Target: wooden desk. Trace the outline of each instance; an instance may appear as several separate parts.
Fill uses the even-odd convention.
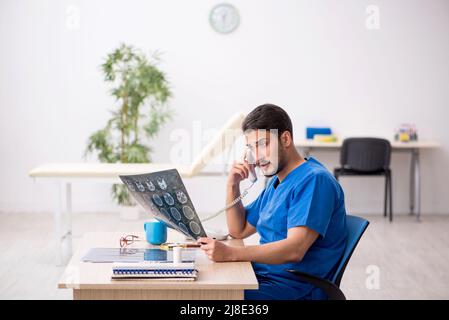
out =
[[[432,141],[424,141],[406,142],[390,141],[393,152],[410,152],[411,156],[410,169],[410,184],[409,197],[410,215],[416,214],[417,221],[420,221],[421,211],[421,190],[420,163],[420,150],[427,149],[437,148],[441,145]],[[301,140],[295,144],[296,148],[303,150],[305,156],[308,157],[313,150],[332,150],[339,151],[342,145],[342,140],[335,142],[319,142],[312,140]]]
[[[250,262],[235,262],[215,263],[209,260],[202,250],[198,249],[196,261],[198,271],[198,277],[196,281],[189,282],[173,281],[136,280],[116,281],[111,281],[112,263],[93,263],[81,262],[81,258],[93,247],[118,247],[119,238],[129,233],[121,233],[113,232],[109,233],[86,233],[82,239],[80,245],[72,257],[59,281],[58,288],[64,288],[73,289],[73,299],[132,299],[147,300],[170,299],[200,300],[209,299],[223,299],[240,300],[244,298],[244,289],[258,289],[258,283]],[[168,229],[168,241],[183,241],[184,236],[174,230]],[[127,247],[129,248],[156,248],[145,241],[139,241]],[[237,246],[243,246],[243,240],[232,239],[224,242],[230,245]],[[137,235],[144,237],[143,233]]]

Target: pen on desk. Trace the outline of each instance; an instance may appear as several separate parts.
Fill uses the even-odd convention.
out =
[[[169,250],[175,248],[173,247],[190,248],[197,248],[201,247],[201,244],[197,243],[165,243],[160,245],[160,248],[164,250]]]
[[[185,247],[189,248],[193,247],[191,248],[200,247],[201,245],[201,243],[193,243],[189,244],[191,243],[187,244],[186,243]]]

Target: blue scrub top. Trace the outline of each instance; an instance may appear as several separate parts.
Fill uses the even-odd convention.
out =
[[[282,182],[275,176],[255,201],[245,207],[247,221],[255,227],[260,236],[260,244],[269,243],[287,238],[287,232],[289,228],[304,226],[316,231],[319,235],[300,262],[275,265],[252,263],[259,282],[263,279],[265,285],[259,286],[265,290],[272,288],[274,297],[281,299],[311,298],[316,299],[326,298],[324,294],[320,289],[315,289],[312,285],[301,282],[293,275],[284,269],[295,269],[327,279],[331,278],[345,248],[347,235],[346,214],[343,190],[337,181],[327,169],[314,158],[310,158],[289,173]]]

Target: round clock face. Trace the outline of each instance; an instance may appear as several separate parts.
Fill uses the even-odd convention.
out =
[[[214,30],[220,33],[230,33],[238,27],[240,18],[237,9],[233,6],[229,4],[219,4],[212,9],[210,13],[210,18],[209,16],[210,23]]]

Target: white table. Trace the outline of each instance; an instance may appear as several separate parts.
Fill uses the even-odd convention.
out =
[[[412,215],[416,214],[417,221],[420,221],[421,211],[421,189],[420,166],[420,150],[427,149],[437,148],[441,145],[432,141],[420,141],[406,142],[390,141],[393,152],[411,152],[410,175],[410,198],[409,202],[410,208],[410,214]],[[339,151],[342,145],[342,141],[340,140],[336,142],[319,142],[312,140],[302,140],[294,144],[297,148],[303,150],[305,157],[309,156],[313,150],[332,150]]]
[[[87,179],[91,181],[112,184],[121,182],[118,175],[127,175],[147,173],[176,168],[183,178],[190,178],[196,176],[220,176],[226,173],[224,167],[223,172],[209,172],[203,171],[199,173],[194,172],[191,166],[182,166],[170,164],[138,163],[140,164],[128,163],[49,163],[33,168],[28,175],[36,180],[49,180],[54,183],[56,196],[55,198],[54,221],[54,237],[57,249],[57,255],[58,265],[63,264],[63,241],[67,241],[68,255],[72,254],[72,225],[71,221],[72,205],[71,187],[73,182],[75,182]],[[66,224],[65,229],[61,223],[64,212],[66,216]],[[63,205],[65,201],[65,209]]]

